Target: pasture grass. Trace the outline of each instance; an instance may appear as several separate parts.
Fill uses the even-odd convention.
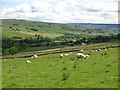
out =
[[[73,53],[68,56],[64,56],[61,60],[60,55],[61,54],[53,54],[40,56],[36,59],[28,58],[22,58],[12,59],[2,60],[2,85],[3,88],[118,88],[118,48],[114,48],[110,49],[106,50],[108,51],[103,50],[99,52],[96,52],[95,50],[91,52],[89,50],[84,52],[84,54],[91,54],[89,55],[91,56],[86,59],[79,59],[79,61],[76,57],[76,54],[79,52],[71,52]],[[27,59],[31,61],[31,63],[26,63]],[[103,54],[107,53],[106,54],[106,55]]]
[[[57,37],[58,36],[63,35],[63,33],[69,33],[80,34],[84,34],[85,36],[94,35],[92,36],[97,35],[106,35],[113,34],[117,34],[119,33],[112,30],[101,30],[99,31],[91,28],[90,30],[90,28],[86,28],[77,26],[78,27],[71,25],[59,23],[52,23],[42,22],[30,21],[26,20],[12,19],[2,19],[2,33],[4,38],[12,38],[14,36],[18,36],[23,38],[28,37],[35,37],[32,35],[39,34],[45,36],[47,36],[53,38]],[[14,31],[17,29],[21,30],[18,32]],[[36,29],[39,31],[30,30],[32,29]],[[11,30],[10,26],[11,27],[13,27],[11,28],[15,30]],[[44,27],[39,27],[39,26],[43,26]],[[15,25],[13,24],[17,24],[17,26]],[[91,32],[93,33],[88,33]]]

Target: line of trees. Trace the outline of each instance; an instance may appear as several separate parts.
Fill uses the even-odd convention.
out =
[[[32,47],[36,45],[37,44],[45,42],[52,42],[52,39],[48,37],[44,37],[40,35],[36,35],[36,37],[34,38],[31,37],[20,40],[16,40],[11,38],[3,38],[2,41],[2,46],[3,52],[2,50],[3,55],[11,55],[12,53],[12,55],[24,50],[29,47]]]
[[[99,43],[108,42],[120,39],[120,34],[116,35],[108,36],[102,36],[100,35],[93,38],[84,38],[76,40],[75,44],[76,43],[78,44],[85,43],[89,44],[92,43]]]
[[[3,38],[2,41],[2,46],[3,52],[2,50],[3,55],[12,55],[17,53],[21,51],[24,51],[26,48],[31,47],[44,47],[53,46],[51,47],[56,46],[61,46],[59,47],[64,46],[68,46],[81,45],[83,43],[87,44],[96,43],[110,42],[111,41],[117,40],[119,39],[120,41],[120,34],[116,35],[108,36],[101,36],[101,35],[94,37],[84,38],[86,37],[82,38],[77,38],[76,41],[75,41],[71,39],[64,39],[66,40],[59,42],[55,42],[54,40],[56,39],[52,39],[48,37],[44,37],[40,35],[37,35],[37,33],[35,38],[33,38],[31,37],[20,40],[17,40],[9,38],[10,39]]]

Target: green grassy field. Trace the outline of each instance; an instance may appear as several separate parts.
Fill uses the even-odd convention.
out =
[[[86,36],[89,35],[108,35],[112,33],[112,34],[116,34],[119,33],[111,30],[106,30],[104,29],[100,31],[90,28],[85,28],[77,26],[70,25],[66,24],[56,23],[51,23],[36,21],[21,20],[17,19],[2,19],[2,31],[3,37],[10,38],[14,37],[15,36],[21,37],[23,38],[32,36],[30,37],[33,37],[33,35],[38,34],[45,36],[48,36],[52,38],[62,35],[64,34],[62,33],[68,33],[81,34],[85,34]],[[20,31],[17,31],[18,30]],[[35,31],[36,30],[38,31]]]
[[[61,54],[53,54],[40,56],[36,59],[28,58],[23,58],[11,59],[3,60],[2,63],[2,82],[3,88],[118,88],[118,48],[111,48],[106,51],[104,50],[97,52],[95,50],[92,52],[88,51],[90,50],[84,52],[84,54],[91,54],[89,55],[91,56],[86,59],[79,59],[75,58],[77,52],[71,52],[73,53],[68,56],[64,56],[61,60],[60,55]],[[26,63],[27,59],[31,61],[31,63]],[[105,54],[105,53],[107,54],[102,56],[100,55]],[[75,65],[75,61],[76,63],[76,68]],[[13,67],[16,65],[16,68]]]

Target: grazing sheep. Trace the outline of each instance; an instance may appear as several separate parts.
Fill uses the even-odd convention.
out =
[[[99,49],[95,50],[97,51],[101,51],[100,47]]]
[[[104,50],[107,51],[107,49]]]
[[[84,52],[84,50],[80,50],[79,52]]]
[[[87,57],[86,58],[90,56],[88,55],[84,55]]]
[[[68,53],[71,54],[72,54],[72,52]]]
[[[7,60],[5,59],[4,59],[5,61]]]
[[[31,61],[27,60],[26,63],[31,63]]]
[[[63,54],[61,54],[60,57],[63,58]]]
[[[76,55],[78,59],[81,58],[86,58],[86,56],[84,54],[80,53],[76,54]]]
[[[89,55],[85,55],[85,59],[87,59],[87,57],[91,56]]]
[[[65,56],[69,56],[69,54],[65,54]]]
[[[33,56],[34,59],[39,57],[36,55]]]
[[[100,47],[98,50],[99,51],[101,51]]]

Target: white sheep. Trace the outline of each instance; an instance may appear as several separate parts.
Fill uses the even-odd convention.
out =
[[[107,51],[107,49],[104,50]]]
[[[60,57],[63,58],[63,54],[61,54]]]
[[[72,54],[72,52],[68,53],[71,54]]]
[[[101,51],[100,47],[99,49],[95,50],[97,51]]]
[[[80,50],[79,52],[84,52],[84,50]]]
[[[65,56],[69,56],[69,54],[65,54]]]
[[[101,51],[100,47],[98,50],[99,51]]]
[[[27,60],[26,63],[31,63],[31,61]]]
[[[80,53],[76,54],[76,55],[78,59],[81,58],[86,58],[86,56],[84,54]]]
[[[86,58],[90,56],[88,55],[84,55],[87,57]]]
[[[39,57],[36,55],[33,56],[34,59]]]

